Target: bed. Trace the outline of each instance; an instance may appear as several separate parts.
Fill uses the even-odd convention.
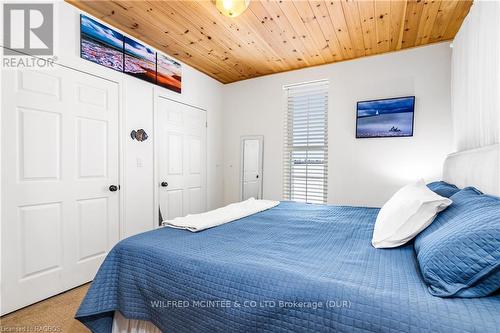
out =
[[[393,249],[374,249],[370,243],[374,222],[379,209],[281,202],[277,207],[224,225],[197,233],[168,228],[162,228],[123,240],[107,256],[78,311],[76,317],[94,332],[130,331],[133,323],[149,326],[142,331],[185,332],[498,332],[500,327],[500,294],[479,298],[440,298],[431,295],[421,277],[412,244]],[[497,168],[498,145],[485,151],[471,152],[464,158],[455,154],[446,159],[444,176],[449,181],[462,181],[480,188],[484,178],[466,176],[468,172],[476,174],[475,168]],[[493,166],[464,162],[476,153],[474,160],[493,157]]]

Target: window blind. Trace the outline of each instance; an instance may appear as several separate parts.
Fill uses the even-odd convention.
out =
[[[328,151],[328,137],[327,133],[328,115],[328,81],[318,81],[316,82],[283,87],[286,93],[286,113],[284,131],[284,166],[283,195],[284,199],[312,203],[327,203]]]

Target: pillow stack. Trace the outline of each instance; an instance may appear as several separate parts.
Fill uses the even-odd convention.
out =
[[[373,246],[379,248],[387,248],[403,245],[416,235],[414,246],[419,267],[423,278],[431,294],[440,297],[460,297],[467,298],[488,296],[500,290],[500,197],[486,195],[472,187],[461,189],[445,182],[434,182],[425,186],[423,180],[403,187],[381,208],[375,224],[372,242]]]

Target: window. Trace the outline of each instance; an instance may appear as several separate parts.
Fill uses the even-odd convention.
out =
[[[328,143],[327,136],[328,93],[329,81],[317,81],[312,83],[285,86],[286,98],[286,111],[284,141],[284,167],[283,196],[285,200],[301,201],[311,203],[327,203],[327,181]]]

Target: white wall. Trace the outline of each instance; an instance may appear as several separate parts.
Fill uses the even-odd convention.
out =
[[[158,208],[154,206],[154,196],[155,184],[153,168],[154,164],[153,105],[155,96],[161,93],[172,99],[207,110],[208,127],[207,138],[207,187],[208,209],[213,209],[222,205],[223,201],[222,109],[221,102],[222,84],[189,66],[183,64],[182,95],[84,60],[79,57],[80,34],[79,17],[80,11],[67,3],[56,1],[55,12],[55,54],[58,58],[58,62],[76,69],[102,77],[119,83],[121,98],[122,131],[121,136],[123,147],[122,155],[124,163],[121,171],[123,176],[122,182],[123,212],[121,233],[125,237],[151,228],[158,223],[153,217]],[[142,128],[149,134],[149,139],[142,143],[130,140],[130,130]]]
[[[224,194],[226,203],[237,201],[239,190],[239,142],[242,135],[264,135],[264,198],[282,199],[282,159],[284,100],[283,85],[321,79],[330,79],[329,106],[329,157],[328,202],[334,204],[380,206],[400,187],[410,181],[423,177],[427,180],[440,179],[443,160],[451,149],[452,136],[450,108],[450,62],[451,52],[448,42],[400,52],[256,78],[227,85],[223,87],[224,155]],[[416,102],[414,136],[410,138],[355,139],[355,110],[357,101],[406,95],[416,95]]]
[[[452,109],[454,128],[454,147],[460,151],[498,143],[500,139],[500,1],[475,1],[470,11],[453,42],[452,61]]]

